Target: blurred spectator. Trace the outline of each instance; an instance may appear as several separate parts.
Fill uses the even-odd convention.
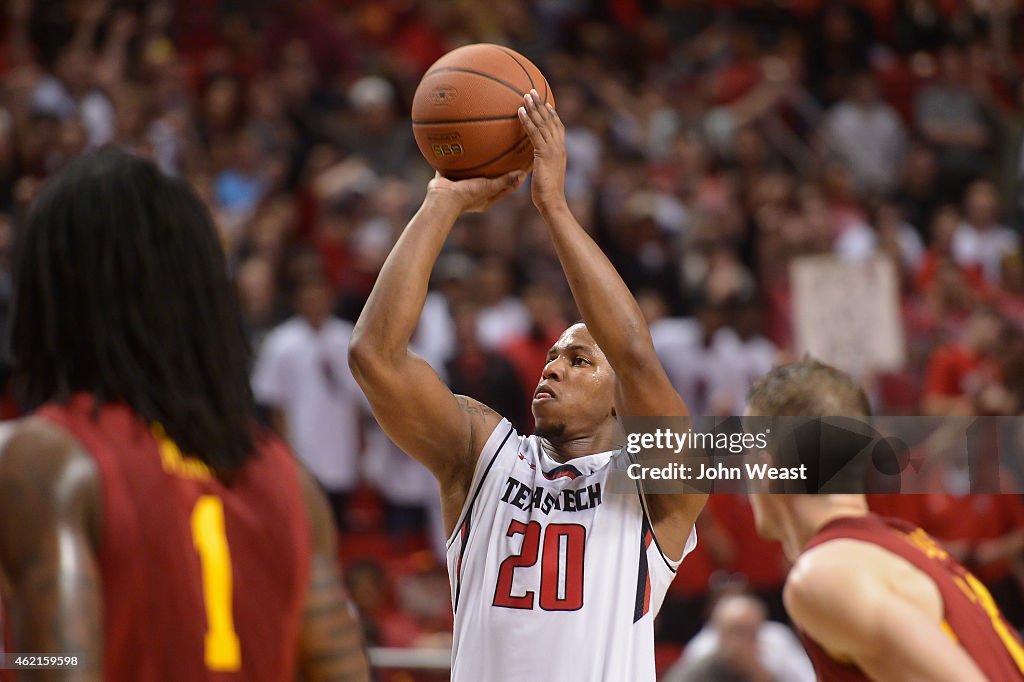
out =
[[[679,662],[661,678],[665,682],[813,682],[816,678],[813,668],[799,641],[789,628],[779,623],[766,620],[766,608],[755,598],[742,594],[725,594],[714,606],[708,623],[689,644]]]
[[[868,49],[874,39],[874,30],[869,16],[859,4],[843,0],[828,0],[822,4],[809,25],[807,57],[807,78],[812,93],[825,104],[831,104],[841,97],[845,79],[865,69],[868,64]]]
[[[427,468],[404,453],[388,438],[373,420],[365,426],[366,442],[362,473],[366,481],[382,494],[385,507],[387,537],[395,553],[408,553],[422,548],[421,540],[425,538],[438,561],[444,561],[446,539],[438,501],[436,480]]]
[[[937,153],[932,147],[919,142],[911,145],[905,157],[905,164],[901,171],[901,181],[894,197],[909,224],[916,228],[923,238],[927,238],[928,227],[936,210],[943,204],[950,203],[950,198],[943,195],[939,183],[939,165]]]
[[[515,368],[520,386],[524,392],[523,396],[524,404],[529,404],[533,397],[533,393],[540,380],[548,350],[552,347],[569,324],[562,312],[561,299],[557,294],[539,284],[534,284],[523,290],[522,299],[529,313],[530,325],[528,332],[505,343],[501,348],[501,354],[509,360]],[[533,421],[531,412],[525,416],[531,433]]]
[[[850,78],[847,96],[835,104],[828,112],[825,123],[830,147],[852,172],[858,191],[866,195],[887,195],[894,189],[905,152],[907,140],[903,125],[896,111],[881,98],[877,83],[870,72],[862,72]]]
[[[347,350],[352,330],[351,324],[332,316],[333,296],[325,280],[320,276],[307,275],[295,289],[295,306],[297,315],[270,332],[265,341],[253,373],[253,388],[258,402],[272,408],[272,420],[276,430],[291,444],[297,454],[325,489],[340,527],[348,527],[347,512],[350,494],[359,482],[358,465],[362,447],[360,429],[361,394],[348,368]]]
[[[259,355],[259,351],[266,336],[279,321],[280,311],[275,273],[271,264],[263,258],[254,257],[245,261],[238,269],[235,279],[240,304],[249,339],[255,355]]]
[[[376,76],[367,76],[358,80],[348,88],[347,97],[354,118],[342,129],[341,140],[342,146],[348,153],[362,158],[380,175],[415,177],[414,169],[410,168],[408,161],[414,156],[415,144],[411,129],[406,120],[398,116],[398,105],[394,88],[386,79]]]
[[[446,364],[448,384],[453,393],[470,396],[482,402],[510,421],[519,430],[524,430],[531,394],[521,385],[515,368],[509,360],[497,352],[486,348],[478,338],[479,321],[477,309],[471,304],[465,304],[454,310],[455,334],[455,346],[453,354]]]
[[[1024,330],[1024,249],[1018,248],[1015,252],[1006,254],[1002,260],[1001,276],[1000,281],[1002,285],[1001,290],[997,297],[997,304],[1004,315],[1015,324],[1018,329]]]
[[[489,350],[495,350],[527,333],[531,323],[529,311],[522,301],[514,295],[512,274],[508,263],[497,257],[490,257],[481,262],[476,269],[472,287],[473,294],[479,307],[477,314],[477,334],[483,347]]]
[[[964,198],[964,221],[953,236],[952,251],[958,264],[965,267],[980,265],[987,280],[994,284],[999,283],[1003,258],[1020,246],[1020,237],[1014,230],[1000,223],[1000,198],[996,186],[988,180],[976,180],[969,185]]]
[[[938,209],[931,220],[930,229],[931,236],[929,246],[916,278],[916,284],[919,289],[926,292],[931,291],[941,284],[944,277],[956,276],[963,280],[961,287],[964,291],[978,297],[983,297],[988,291],[979,262],[962,264],[955,258],[954,247],[957,233],[961,225],[959,211],[953,205],[947,205]]]
[[[1002,381],[1001,371],[993,358],[1002,337],[1005,322],[995,309],[984,307],[973,313],[969,320],[962,340],[939,348],[932,357],[928,366],[923,406],[924,412],[931,415],[1013,414],[1018,408]]]
[[[895,46],[904,54],[909,55],[924,51],[933,52],[942,46],[950,37],[951,27],[948,16],[944,16],[942,4],[936,0],[901,0],[896,3],[893,31],[895,35]]]
[[[919,91],[915,103],[915,123],[927,141],[937,147],[944,188],[950,194],[958,194],[973,177],[984,171],[985,153],[992,141],[992,132],[982,104],[968,82],[967,60],[965,48],[950,42],[942,48],[939,57],[939,79]]]

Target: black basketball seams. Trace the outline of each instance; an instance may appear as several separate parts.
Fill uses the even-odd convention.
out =
[[[465,73],[489,79],[507,88],[520,96],[525,95],[518,88],[507,82],[486,73],[472,69],[461,67],[442,67],[429,72],[423,77],[424,80],[434,74],[443,73],[450,73],[454,72],[461,73]]]
[[[504,116],[483,117],[475,118],[455,119],[433,120],[413,120],[412,125],[417,126],[443,124],[473,123],[508,120],[517,119],[519,115],[506,115]]]
[[[500,46],[496,46],[494,47],[504,53],[515,61],[518,66],[522,69],[530,84],[531,89],[535,88],[535,85],[531,75],[524,65],[519,60],[514,53]]]

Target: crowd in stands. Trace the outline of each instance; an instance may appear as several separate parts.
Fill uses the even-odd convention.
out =
[[[370,643],[407,646],[442,645],[451,625],[435,486],[426,471],[397,451],[372,423],[345,364],[345,342],[376,274],[432,176],[412,137],[407,111],[418,80],[433,61],[461,43],[495,41],[524,53],[546,73],[567,130],[570,205],[638,297],[671,378],[694,414],[738,414],[752,380],[795,353],[790,265],[802,255],[833,254],[843,263],[888,257],[896,269],[905,361],[901,368],[863,375],[876,413],[1016,415],[1024,408],[1024,7],[1016,0],[372,0],[6,0],[0,16],[0,332],[4,332],[11,295],[9,263],[17,226],[42,183],[71,156],[114,142],[189,180],[215,216],[255,351],[254,389],[266,412],[328,489],[341,527],[350,590],[367,619]],[[414,345],[454,390],[481,399],[524,430],[531,427],[529,404],[545,352],[568,322],[579,319],[545,228],[525,189],[485,213],[462,217],[441,256]],[[704,624],[712,586],[740,575],[771,618],[784,619],[779,592],[788,566],[778,546],[759,540],[744,496],[718,496],[700,518],[700,546],[679,571],[657,629],[666,656],[672,657]],[[873,500],[877,508],[925,525],[989,584],[1017,627],[1024,626],[1024,508],[1018,495],[967,497],[950,474],[946,493]],[[732,602],[732,616],[757,621],[765,616],[748,602]],[[4,415],[20,409],[7,398]]]

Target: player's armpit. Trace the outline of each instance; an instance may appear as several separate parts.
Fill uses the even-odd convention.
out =
[[[658,493],[660,494],[644,494],[654,535],[659,547],[672,562],[680,559],[695,524],[708,499],[708,495],[703,493],[677,494]]]
[[[935,618],[888,587],[884,577],[871,570],[870,562],[858,557],[854,547],[841,547],[843,540],[819,546],[802,556],[793,569],[784,592],[785,605],[793,621],[837,660],[854,663],[877,682],[984,682],[985,677],[964,650],[945,633]]]
[[[12,626],[12,651],[75,656],[78,662],[73,668],[25,672],[18,679],[87,682],[102,680],[102,583],[95,555],[101,521],[99,474],[92,459],[63,430],[32,418],[20,424],[0,454],[0,561],[10,589],[9,615]]]
[[[310,474],[303,470],[300,476],[311,527],[313,546],[309,585],[302,620],[298,653],[299,677],[306,682],[363,682],[371,679],[359,621],[343,587],[338,559],[336,533],[327,501]]]

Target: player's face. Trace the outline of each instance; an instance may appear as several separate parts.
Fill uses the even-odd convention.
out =
[[[543,437],[561,439],[584,435],[598,428],[614,415],[614,391],[615,373],[585,326],[580,322],[568,328],[549,351],[541,378],[535,391],[532,407],[537,434]]]

